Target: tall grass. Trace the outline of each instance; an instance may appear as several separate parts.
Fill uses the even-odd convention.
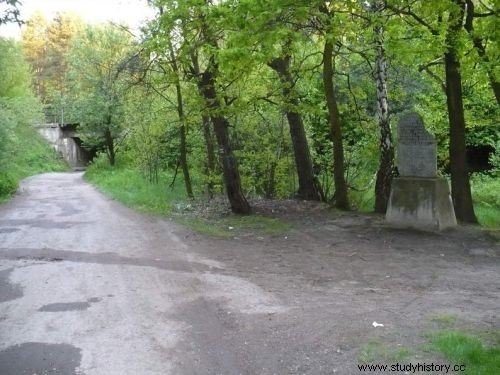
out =
[[[472,177],[471,182],[475,211],[480,224],[491,229],[500,230],[500,177],[498,174],[490,175],[477,174]]]
[[[106,159],[100,157],[88,168],[84,178],[95,185],[103,192],[131,208],[147,213],[168,216],[172,218],[177,222],[199,233],[216,237],[226,238],[240,236],[278,235],[292,229],[291,225],[278,219],[257,215],[243,216],[235,215],[219,216],[215,214],[210,217],[201,218],[194,207],[193,202],[186,197],[182,176],[177,176],[177,181],[173,188],[169,187],[173,177],[172,172],[161,172],[158,183],[152,183],[136,169],[119,159],[116,166],[110,167]],[[195,195],[200,196],[201,191],[195,191]],[[201,183],[193,184],[199,187]]]
[[[107,160],[101,156],[94,161],[89,167],[86,172],[84,178],[88,181],[94,184],[103,192],[130,207],[143,212],[155,214],[169,214],[176,206],[181,204],[186,200],[185,196],[184,187],[180,175],[173,188],[168,187],[173,177],[171,173],[167,172],[160,173],[158,183],[150,183],[137,169],[121,164],[118,158],[118,164],[114,167],[109,166]]]

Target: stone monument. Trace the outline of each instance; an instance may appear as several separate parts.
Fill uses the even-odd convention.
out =
[[[398,137],[399,141],[397,153],[397,163],[400,177],[393,178],[386,216],[386,221],[393,225],[428,230],[440,230],[458,225],[456,219],[447,180],[443,178],[437,177],[437,165],[436,142],[431,134],[426,131],[422,118],[418,114],[413,112],[402,117],[398,124]]]

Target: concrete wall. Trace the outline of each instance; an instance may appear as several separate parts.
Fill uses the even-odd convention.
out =
[[[37,126],[38,131],[49,143],[56,151],[61,153],[63,157],[73,169],[82,169],[87,166],[91,158],[89,152],[84,149],[77,143],[79,140],[74,130],[64,130],[57,124],[42,124]]]

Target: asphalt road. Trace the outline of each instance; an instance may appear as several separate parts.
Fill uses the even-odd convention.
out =
[[[92,375],[163,374],[237,374],[255,372],[241,360],[238,347],[224,340],[225,332],[232,329],[224,324],[231,313],[252,314],[273,314],[283,309],[274,296],[245,280],[215,272],[220,268],[218,263],[194,254],[176,233],[177,227],[165,220],[138,214],[105,197],[84,181],[80,173],[54,173],[36,176],[25,180],[13,201],[0,207],[0,375],[81,374]],[[212,301],[225,301],[223,310]]]

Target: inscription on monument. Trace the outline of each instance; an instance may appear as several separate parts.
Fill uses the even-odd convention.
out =
[[[398,135],[399,139],[398,156],[398,169],[400,176],[413,177],[423,177],[432,178],[437,176],[437,163],[436,142],[431,134],[426,131],[422,118],[416,113],[409,113],[401,118],[398,124]]]

